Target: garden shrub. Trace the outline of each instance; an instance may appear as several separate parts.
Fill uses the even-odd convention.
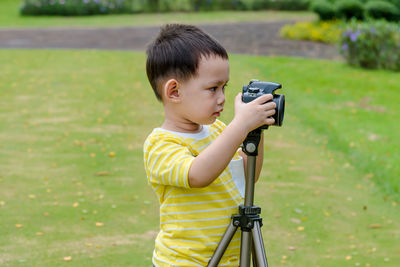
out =
[[[160,12],[181,11],[193,11],[193,7],[191,1],[189,0],[159,0],[159,4],[158,9]]]
[[[281,10],[306,10],[309,8],[311,0],[267,0],[266,3],[268,9]]]
[[[353,20],[342,34],[340,42],[341,46],[341,52],[344,56],[349,64],[371,69],[379,68],[398,71],[400,70],[400,24],[390,23],[382,20],[380,21],[375,21],[359,23]]]
[[[142,0],[143,11],[146,12],[158,12],[159,10],[159,0]],[[136,2],[135,0],[132,1]]]
[[[240,0],[214,0],[213,3],[213,9],[216,10],[244,10],[245,8],[245,4]]]
[[[308,10],[310,0],[193,0],[194,4],[195,10],[263,10],[267,9],[282,10]]]
[[[376,0],[374,1],[370,1],[366,4],[365,8],[367,16],[371,18],[378,19],[385,19],[389,21],[395,21],[400,19],[400,10],[393,4],[392,3],[380,0]]]
[[[334,4],[326,0],[317,0],[312,3],[311,8],[312,11],[318,14],[320,20],[331,20],[335,18],[336,11],[335,8]]]
[[[304,40],[335,44],[339,41],[341,33],[341,27],[339,21],[320,21],[316,22],[298,22],[292,25],[290,24],[283,27],[280,32],[281,37],[296,40]]]
[[[357,0],[340,0],[336,2],[337,17],[349,20],[353,18],[355,18],[361,21],[364,17],[364,13],[363,4],[361,1]]]
[[[268,9],[268,5],[269,1],[263,0],[254,0],[251,4],[250,9],[253,10],[263,10]]]
[[[396,6],[398,6],[396,7],[400,9],[400,0],[388,0],[388,1]]]
[[[164,12],[187,11],[207,11],[230,10],[264,10],[268,9],[283,10],[307,10],[311,0],[23,0],[22,7],[20,13],[24,15],[64,15],[68,16],[79,15],[106,14],[148,12]]]
[[[75,16],[102,14],[131,13],[132,11],[132,0],[25,0],[22,5],[20,11],[21,15],[52,15]]]

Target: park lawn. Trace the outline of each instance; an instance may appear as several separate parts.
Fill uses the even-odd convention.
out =
[[[142,144],[148,133],[162,122],[162,109],[149,87],[144,70],[145,58],[144,53],[83,50],[0,50],[0,227],[0,266],[122,266],[150,266],[154,238],[158,228],[158,203],[145,178],[142,155]],[[261,177],[256,186],[255,203],[262,207],[264,241],[270,266],[400,266],[399,238],[400,220],[398,182],[399,143],[396,123],[399,119],[399,74],[383,71],[368,71],[351,68],[340,62],[292,58],[231,55],[231,80],[227,89],[227,101],[222,120],[229,123],[233,116],[233,98],[251,78],[281,82],[287,102],[283,128],[271,127],[265,133],[265,160]]]
[[[1,0],[0,5],[0,27],[81,27],[108,27],[131,26],[135,26],[158,25],[166,23],[215,23],[254,22],[262,22],[278,20],[296,20],[307,21],[316,19],[315,14],[305,11],[298,11],[294,12],[286,11],[247,11],[249,12],[237,11],[205,12],[191,13],[173,13],[141,14],[101,15],[81,17],[43,16],[19,16],[19,10],[22,0]]]

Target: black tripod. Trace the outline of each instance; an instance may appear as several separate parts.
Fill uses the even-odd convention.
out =
[[[209,267],[217,266],[238,228],[239,226],[242,232],[241,235],[240,260],[240,267],[250,267],[251,251],[253,255],[253,266],[264,267],[268,267],[261,231],[262,222],[262,218],[259,216],[261,212],[261,208],[253,205],[256,162],[256,157],[258,154],[258,147],[261,137],[262,129],[259,128],[251,132],[250,132],[243,143],[243,150],[248,157],[247,159],[245,196],[244,205],[239,205],[239,214],[232,216],[230,225],[227,228],[218,246],[208,264]]]

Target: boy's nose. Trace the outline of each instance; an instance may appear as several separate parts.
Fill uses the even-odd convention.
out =
[[[218,95],[218,99],[217,103],[220,105],[224,104],[225,102],[225,96],[224,92],[222,92]]]

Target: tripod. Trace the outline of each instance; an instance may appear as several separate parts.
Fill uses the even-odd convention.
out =
[[[253,205],[256,162],[256,157],[258,154],[258,147],[261,137],[262,129],[259,128],[251,132],[250,132],[243,143],[243,150],[248,157],[247,159],[245,196],[244,205],[239,205],[239,214],[231,216],[231,222],[223,236],[208,264],[209,267],[217,266],[238,228],[239,226],[242,232],[241,235],[240,260],[240,267],[250,267],[251,251],[253,255],[253,266],[262,267],[268,267],[261,231],[262,222],[262,218],[259,216],[261,212],[261,208]]]

